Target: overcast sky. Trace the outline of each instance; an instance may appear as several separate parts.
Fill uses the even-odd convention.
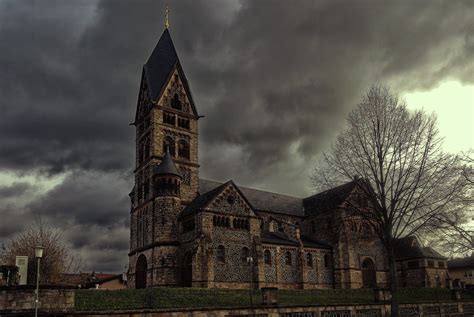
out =
[[[319,154],[326,149],[343,125],[347,114],[373,83],[386,84],[406,99],[412,109],[422,108],[438,113],[441,132],[446,139],[446,151],[459,152],[473,147],[474,61],[474,1],[282,1],[191,1],[170,1],[170,32],[188,78],[199,113],[206,117],[199,121],[201,177],[222,181],[233,179],[238,184],[300,196],[311,193],[308,176]],[[64,229],[64,236],[84,262],[84,270],[120,272],[127,263],[129,210],[128,194],[133,182],[134,129],[128,124],[133,121],[142,67],[163,32],[164,1],[124,1],[0,0],[0,242],[6,242],[39,215],[54,226]]]

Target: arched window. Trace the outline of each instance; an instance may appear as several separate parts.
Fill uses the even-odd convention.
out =
[[[145,178],[144,180],[143,187],[143,195],[144,199],[147,199],[149,194],[149,187],[150,189],[149,183],[150,185],[149,179]]]
[[[235,217],[233,220],[233,228],[238,228],[238,225],[237,227],[238,223],[238,221]]]
[[[269,250],[265,250],[264,253],[264,263],[267,265],[271,265],[272,261],[272,259],[271,252]]]
[[[148,135],[143,139],[144,155],[144,159],[149,157],[150,155],[150,138]]]
[[[241,259],[242,263],[247,263],[247,259],[250,255],[249,249],[247,247],[243,247],[241,251]]]
[[[327,254],[325,254],[323,259],[324,265],[325,268],[329,268],[331,266],[330,261],[329,255]]]
[[[178,143],[178,155],[180,158],[184,158],[189,159],[190,157],[190,150],[188,142],[184,140],[180,140]]]
[[[310,225],[310,229],[311,233],[315,233],[316,231],[316,226],[314,221],[311,221]]]
[[[286,265],[290,265],[291,267],[292,263],[292,256],[290,252],[291,251],[286,251],[285,254],[285,263]]]
[[[216,226],[217,224],[217,216],[214,215],[213,218],[213,225]]]
[[[365,258],[361,265],[363,287],[367,287],[372,288],[376,286],[376,277],[375,264],[372,259],[368,258]]]
[[[175,109],[181,110],[182,109],[182,105],[178,94],[176,93],[175,93],[171,101],[171,107]]]
[[[357,223],[355,221],[351,221],[351,231],[356,232],[357,232]]]
[[[284,232],[284,228],[282,224],[283,223],[278,223],[278,231],[280,232]]]
[[[217,247],[216,258],[217,262],[224,263],[225,263],[225,250],[224,246],[220,245]]]
[[[329,218],[325,218],[327,219],[324,219],[325,228],[328,229],[332,228],[331,227],[331,219]]]
[[[173,138],[169,136],[166,136],[163,141],[163,155],[168,150],[170,154],[171,154],[174,158],[176,154],[175,151],[175,142]]]
[[[146,258],[143,254],[138,257],[136,264],[135,275],[135,288],[139,289],[146,288],[147,284],[147,273],[148,269],[147,264],[147,260]]]
[[[362,223],[360,229],[361,235],[363,238],[367,238],[371,237],[372,233],[372,231],[369,224],[365,223]]]
[[[144,151],[143,144],[140,143],[138,147],[138,162],[141,163],[144,159]]]
[[[308,267],[313,267],[313,258],[311,253],[307,253],[306,256],[306,263]]]
[[[230,218],[228,217],[226,217],[225,222],[225,227],[229,228],[230,226]]]

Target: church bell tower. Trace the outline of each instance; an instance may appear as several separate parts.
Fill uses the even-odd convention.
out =
[[[135,184],[130,194],[131,204],[129,275],[130,287],[138,288],[159,285],[174,285],[180,283],[173,277],[179,275],[179,265],[176,252],[178,243],[178,216],[182,208],[197,196],[199,183],[198,144],[198,115],[187,80],[177,54],[168,29],[166,28],[149,58],[143,67],[134,125],[136,129],[136,139]],[[168,269],[166,274],[157,267]]]

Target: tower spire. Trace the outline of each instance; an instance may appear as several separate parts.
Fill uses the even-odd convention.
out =
[[[170,25],[169,24],[169,8],[168,3],[166,3],[165,16],[165,29],[168,29]]]

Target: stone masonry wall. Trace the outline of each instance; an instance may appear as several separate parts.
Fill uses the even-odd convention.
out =
[[[29,286],[19,286],[5,287],[0,289],[0,316],[3,316],[2,312],[15,312],[29,310],[34,310],[35,290],[33,286],[27,285]],[[71,311],[74,307],[74,301],[75,289],[73,288],[55,287],[47,288],[51,286],[41,286],[39,291],[40,305],[40,311],[66,312]]]
[[[128,317],[132,316],[137,317],[200,317],[204,316],[223,317],[323,317],[389,317],[390,308],[389,304],[367,304],[365,305],[325,305],[297,307],[267,307],[249,308],[245,307],[239,308],[215,309],[179,309],[128,311],[90,312],[71,312],[63,316],[104,317]],[[474,302],[455,302],[453,303],[438,303],[404,304],[400,304],[400,317],[411,317],[415,316],[424,317],[438,316],[443,317],[472,316],[473,312]]]
[[[214,256],[213,260],[214,264],[214,273],[215,275],[214,280],[217,282],[249,282],[250,278],[250,269],[248,265],[241,260],[241,252],[243,247],[246,247],[250,250],[252,250],[252,240],[249,232],[245,230],[237,230],[226,228],[215,227],[213,234],[213,241],[212,243],[214,251]],[[216,260],[216,250],[219,245],[225,246],[225,263],[221,263]]]

